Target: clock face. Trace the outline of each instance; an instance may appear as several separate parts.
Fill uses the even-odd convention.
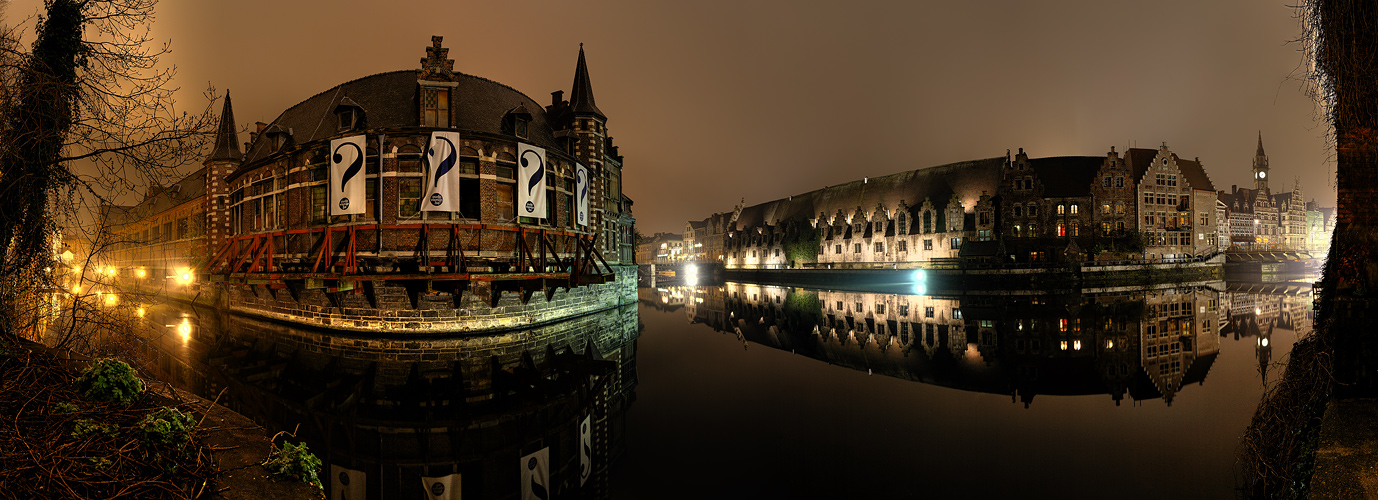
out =
[[[1261,179],[1266,178],[1266,172],[1260,172],[1259,174],[1259,178]]]

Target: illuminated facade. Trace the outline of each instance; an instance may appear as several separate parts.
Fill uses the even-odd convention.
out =
[[[1268,157],[1264,150],[1260,134],[1255,156],[1252,161],[1251,176],[1254,182],[1254,188],[1242,188],[1234,184],[1229,191],[1219,191],[1216,196],[1226,212],[1229,231],[1229,249],[1244,251],[1319,251],[1328,247],[1329,233],[1324,227],[1324,220],[1315,204],[1306,202],[1299,182],[1294,182],[1291,192],[1273,193],[1269,184],[1272,179]]]
[[[1030,158],[1023,150],[1001,157],[963,162],[855,181],[711,216],[686,224],[685,239],[701,260],[721,261],[728,269],[950,267],[972,264],[1040,265],[1045,263],[1136,260],[1148,262],[1202,260],[1220,252],[1219,226],[1215,190],[1199,161],[1180,158],[1165,145],[1155,149],[1131,149],[1122,156],[1112,148],[1105,156]]]
[[[585,54],[580,47],[569,100],[557,90],[546,107],[507,85],[455,71],[440,37],[433,37],[419,68],[371,75],[337,85],[284,110],[272,123],[257,123],[241,153],[230,98],[226,96],[214,148],[201,169],[168,188],[154,188],[139,206],[107,208],[107,231],[117,243],[110,263],[126,271],[143,270],[151,276],[173,275],[164,270],[193,270],[198,280],[230,284],[228,305],[287,312],[286,321],[310,317],[312,308],[326,307],[340,314],[326,322],[373,330],[393,327],[378,296],[402,293],[413,308],[426,307],[416,296],[446,295],[451,308],[473,309],[466,296],[495,308],[504,292],[516,292],[525,304],[534,294],[555,301],[554,292],[587,294],[571,314],[633,300],[629,294],[615,301],[578,289],[612,282],[628,287],[634,279],[632,233],[631,201],[622,192],[623,158],[612,143],[607,116],[595,105]],[[293,290],[289,304],[279,295],[266,299],[250,289]],[[465,328],[461,317],[441,328]],[[355,305],[362,287],[371,299]],[[510,326],[502,320],[483,327]],[[441,196],[441,184],[453,189]],[[355,144],[353,154],[342,143]]]

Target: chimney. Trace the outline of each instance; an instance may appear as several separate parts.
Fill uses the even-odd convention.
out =
[[[563,100],[563,90],[559,90],[551,92],[552,100],[552,106],[559,106]]]
[[[269,125],[263,122],[256,122],[256,133],[260,133]]]

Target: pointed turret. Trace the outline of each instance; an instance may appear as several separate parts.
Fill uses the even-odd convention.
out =
[[[1256,154],[1256,156],[1265,156],[1264,147],[1263,149],[1261,134],[1261,129],[1259,133]]]
[[[592,114],[606,121],[606,116],[598,109],[595,103],[582,44],[580,44],[580,50],[570,98],[570,106],[576,114]]]
[[[230,96],[227,90],[216,138],[215,147],[211,154],[205,161],[209,162],[225,160],[240,162],[243,158],[239,145]]]

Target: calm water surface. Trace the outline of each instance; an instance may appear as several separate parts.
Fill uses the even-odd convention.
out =
[[[1242,283],[1063,297],[966,295],[953,297],[837,292],[727,283],[725,287],[642,288],[636,398],[626,416],[626,454],[612,472],[613,498],[1232,498],[1235,481],[1233,453],[1269,378],[1282,372],[1274,365],[1310,326],[1308,284],[1291,288]]]

